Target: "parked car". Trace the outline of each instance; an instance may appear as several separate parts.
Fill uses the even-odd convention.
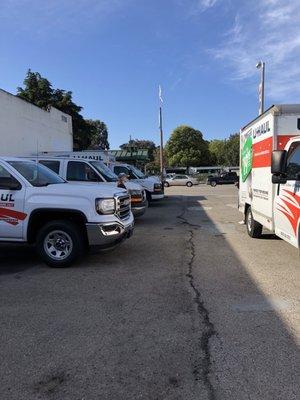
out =
[[[76,184],[76,183],[83,184],[94,184],[107,182],[108,185],[116,187],[118,179],[117,175],[112,171],[100,160],[87,159],[67,157],[68,156],[54,157],[44,155],[39,157],[31,157],[31,159],[39,162],[53,171],[69,182]],[[128,181],[124,184],[131,197],[131,207],[133,215],[136,217],[142,216],[145,212],[148,206],[148,202],[146,196],[146,192],[142,186],[135,182]]]
[[[209,176],[207,179],[207,185],[214,187],[218,185],[227,184],[235,184],[239,180],[238,176],[236,172],[224,172],[219,175],[213,176]]]
[[[191,177],[187,175],[176,175],[172,177],[165,179],[164,185],[165,187],[174,186],[186,186],[190,187],[198,184],[198,180],[195,178]]]
[[[97,245],[104,249],[113,247],[132,235],[134,222],[130,204],[130,197],[126,190],[102,184],[90,185],[75,185],[67,182],[45,166],[29,160],[17,158],[0,157],[0,242],[9,242],[35,244],[38,254],[51,267],[63,267],[68,266],[90,246]]]

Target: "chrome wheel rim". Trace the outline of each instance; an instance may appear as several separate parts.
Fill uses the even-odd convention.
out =
[[[59,230],[55,230],[48,233],[44,240],[44,250],[47,255],[54,260],[60,261],[66,259],[71,253],[73,249],[73,242],[70,236],[66,232]]]

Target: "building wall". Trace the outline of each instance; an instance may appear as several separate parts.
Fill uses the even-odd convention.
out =
[[[0,155],[15,156],[22,156],[31,155],[43,151],[71,151],[73,147],[72,117],[52,107],[47,111],[33,105],[11,94],[0,89]]]

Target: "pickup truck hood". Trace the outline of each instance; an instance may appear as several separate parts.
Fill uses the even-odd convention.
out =
[[[123,194],[127,194],[127,191],[125,189],[119,188],[113,183],[108,183],[84,184],[80,184],[62,183],[60,184],[49,185],[44,187],[33,187],[27,188],[29,192],[36,193],[47,195],[56,195],[77,196],[89,198],[112,198],[115,194],[119,193]]]
[[[128,180],[125,184],[126,189],[131,190],[138,190],[142,191],[143,189],[143,187],[139,184],[135,182],[129,181]]]

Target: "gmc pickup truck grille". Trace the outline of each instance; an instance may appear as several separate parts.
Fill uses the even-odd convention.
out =
[[[128,195],[121,195],[123,196],[118,196],[116,199],[116,212],[118,217],[122,220],[126,220],[130,215],[131,206],[130,205],[130,196]]]

